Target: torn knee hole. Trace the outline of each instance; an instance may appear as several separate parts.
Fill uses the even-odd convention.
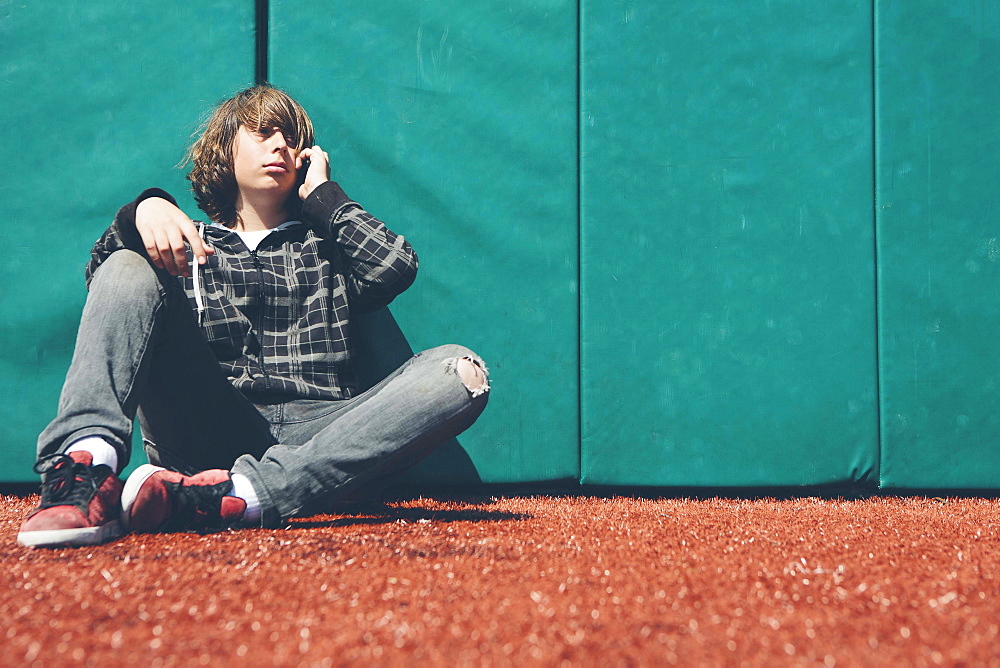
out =
[[[474,398],[488,391],[489,385],[487,374],[485,369],[479,361],[467,356],[457,359],[454,363],[454,367],[466,388],[471,392]]]

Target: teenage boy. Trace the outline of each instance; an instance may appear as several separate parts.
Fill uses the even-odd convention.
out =
[[[234,527],[279,527],[290,517],[323,512],[334,501],[373,490],[473,423],[487,404],[489,383],[482,360],[466,348],[450,344],[418,354],[370,390],[360,393],[352,357],[350,315],[383,307],[414,282],[418,259],[409,244],[351,200],[329,176],[328,154],[314,144],[313,125],[300,104],[271,86],[255,86],[220,104],[189,151],[192,189],[210,224],[191,222],[165,191],[150,188],[121,210],[94,248],[86,273],[89,293],[56,417],[39,437],[36,470],[42,477],[41,504],[22,523],[17,542],[31,546],[92,545],[112,540],[125,531],[149,532]],[[137,411],[148,461],[123,482],[116,476],[129,460],[132,423]]]

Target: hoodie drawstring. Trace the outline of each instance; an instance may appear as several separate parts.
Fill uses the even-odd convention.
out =
[[[199,327],[202,325],[205,308],[203,298],[201,292],[200,278],[199,273],[200,266],[195,257],[193,275],[193,287],[195,295],[195,299],[197,308],[197,319]],[[205,223],[199,220],[198,228],[199,236],[204,240],[204,235]]]

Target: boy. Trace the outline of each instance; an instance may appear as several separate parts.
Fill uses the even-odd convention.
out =
[[[142,532],[281,525],[290,517],[324,511],[334,501],[374,489],[474,422],[487,404],[489,383],[483,361],[462,346],[444,346],[420,353],[370,390],[359,394],[352,358],[350,315],[383,307],[413,282],[418,261],[409,244],[347,197],[329,177],[328,155],[314,143],[312,122],[300,105],[280,90],[262,84],[241,92],[218,107],[189,151],[192,189],[210,224],[191,222],[164,191],[150,188],[121,210],[94,248],[87,270],[88,296],[56,418],[39,437],[36,471],[42,475],[41,504],[22,523],[17,542],[30,546],[92,545],[112,540],[128,530]],[[133,417],[138,413],[149,464],[141,466],[123,483],[116,475],[128,461]]]

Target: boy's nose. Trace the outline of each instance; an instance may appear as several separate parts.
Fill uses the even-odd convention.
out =
[[[272,142],[272,151],[278,151],[287,148],[288,145],[281,131],[278,131],[273,133],[269,140]]]

